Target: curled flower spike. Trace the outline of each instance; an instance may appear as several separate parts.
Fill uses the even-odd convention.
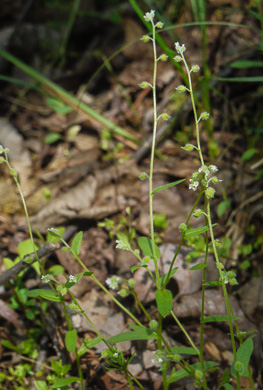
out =
[[[155,11],[153,10],[149,11],[151,12],[146,12],[146,14],[144,16],[145,21],[149,22],[151,21],[152,23],[154,16],[155,18]]]
[[[179,93],[183,93],[188,90],[186,86],[182,85],[179,85],[176,89]]]
[[[114,289],[118,288],[119,284],[120,282],[121,284],[122,279],[119,277],[115,275],[110,278],[108,278],[106,279],[106,283],[108,284],[110,288]]]
[[[183,54],[183,53],[186,49],[185,44],[183,44],[180,46],[179,42],[176,42],[175,44],[175,48],[178,53],[179,54]]]

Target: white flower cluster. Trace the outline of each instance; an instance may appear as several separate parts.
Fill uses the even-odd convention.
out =
[[[154,20],[153,19],[155,16],[155,11],[153,10],[149,11],[151,12],[146,12],[146,14],[144,16],[145,21],[149,22]]]
[[[70,275],[69,278],[69,282],[74,283],[78,282],[77,281],[77,280],[76,276]]]
[[[42,275],[41,280],[45,281],[43,282],[45,283],[49,283],[52,278],[53,278],[52,275],[48,274],[44,275]]]
[[[117,243],[116,248],[119,249],[125,250],[129,251],[130,250],[130,246],[128,242],[125,242],[121,240],[116,240],[116,245]]]
[[[106,284],[108,284],[110,288],[114,289],[118,288],[119,284],[122,282],[122,278],[119,277],[115,275],[110,278],[107,278],[106,280]]]
[[[175,44],[175,48],[177,52],[177,53],[182,55],[183,53],[186,49],[185,44],[183,44],[180,46],[179,42],[176,42]]]
[[[219,169],[214,165],[208,165],[210,166],[202,165],[198,170],[198,171],[193,173],[191,178],[189,182],[189,189],[196,191],[201,181],[206,190],[205,191],[205,192],[208,198],[214,197],[215,191],[212,187],[208,187],[208,183],[211,181],[213,183],[217,183],[221,181],[215,176],[214,176],[209,179],[208,180],[208,176],[212,173],[216,173]]]

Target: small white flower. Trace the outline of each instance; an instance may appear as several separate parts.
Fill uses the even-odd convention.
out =
[[[214,173],[218,171],[218,169],[215,165],[211,165],[208,167],[210,171]]]
[[[200,173],[204,173],[206,175],[210,174],[209,173],[209,168],[205,165],[204,165],[198,169],[199,174]]]
[[[157,366],[161,365],[162,362],[163,364],[163,359],[159,356],[155,356],[152,360],[151,358],[151,362],[155,365]]]
[[[119,277],[115,275],[110,278],[107,278],[106,282],[109,286],[110,288],[114,289],[118,288],[119,283],[121,283],[122,279]]]
[[[72,275],[69,276],[69,281],[72,282],[76,283],[77,281],[76,277]]]
[[[150,22],[148,21],[153,21],[153,19],[155,15],[155,11],[153,10],[149,11],[151,12],[146,12],[146,14],[144,16],[145,21]]]
[[[113,354],[114,359],[115,358],[118,358],[118,353],[117,352]]]
[[[176,42],[175,45],[175,47],[178,53],[181,54],[186,50],[185,44],[183,44],[180,46],[179,42]]]
[[[49,274],[45,275],[43,275],[41,276],[41,280],[45,281],[43,282],[45,283],[49,283],[51,279],[50,280],[51,275]]]
[[[121,240],[116,240],[116,245],[117,243],[116,248],[119,249],[125,250],[129,251],[130,249],[130,245],[127,243]]]

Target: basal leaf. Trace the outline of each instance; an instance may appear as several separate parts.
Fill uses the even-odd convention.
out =
[[[183,182],[184,181],[186,180],[184,179],[182,179],[177,181],[164,185],[160,186],[153,190],[151,194],[153,195],[158,192],[167,188],[169,188],[177,185]]]
[[[61,378],[56,380],[54,384],[50,386],[51,389],[58,388],[62,387],[75,382],[80,381],[80,378],[76,377],[70,377],[66,378]]]
[[[154,258],[153,248],[151,239],[147,237],[139,237],[138,242],[139,247],[140,247],[143,252],[145,256],[150,256],[148,257]],[[154,242],[155,254],[155,259],[157,260],[162,256],[158,247]]]
[[[163,290],[158,290],[155,292],[155,296],[159,313],[164,317],[165,317],[171,312],[173,304],[173,298],[172,294],[170,290],[165,289]]]
[[[39,297],[39,296],[45,299],[50,300],[56,302],[60,302],[61,300],[61,296],[52,290],[42,289],[35,289],[27,292],[28,297]]]

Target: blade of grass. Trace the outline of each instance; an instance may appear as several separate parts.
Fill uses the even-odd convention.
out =
[[[0,55],[26,73],[40,84],[44,90],[53,96],[59,98],[73,108],[79,111],[83,112],[95,121],[101,125],[105,127],[114,133],[119,135],[133,142],[138,145],[140,142],[136,137],[132,136],[129,132],[118,126],[88,106],[84,103],[80,101],[65,90],[44,76],[9,53],[4,50],[0,49]]]

